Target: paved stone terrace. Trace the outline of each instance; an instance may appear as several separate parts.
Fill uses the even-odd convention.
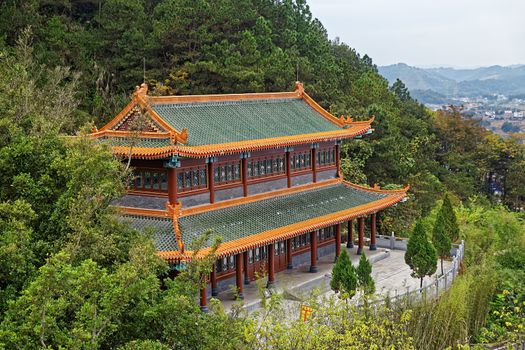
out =
[[[365,247],[365,254],[372,263],[372,274],[376,284],[376,294],[383,295],[388,293],[392,296],[406,292],[408,286],[411,290],[419,288],[419,280],[410,276],[411,271],[405,263],[404,258],[405,251],[380,248],[374,252]],[[275,274],[275,289],[280,292],[284,292],[297,298],[301,298],[309,294],[313,288],[317,288],[328,293],[332,293],[329,286],[330,275],[334,262],[334,255],[321,257],[318,261],[318,273],[309,273],[309,264],[302,265],[292,270],[286,270]],[[249,311],[259,309],[261,300],[257,281],[243,286],[245,308]],[[224,307],[228,310],[236,303],[233,292],[224,292],[219,294],[218,299],[222,301]],[[357,266],[360,257],[356,253],[357,248],[347,249],[353,264]],[[429,283],[435,280],[435,276],[425,278],[425,283]],[[445,270],[450,269],[450,262],[445,261]],[[266,278],[258,283],[266,286]],[[438,274],[440,269],[438,264]]]

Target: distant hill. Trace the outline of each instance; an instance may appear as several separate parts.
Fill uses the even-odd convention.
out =
[[[401,63],[392,65],[379,67],[379,71],[391,84],[398,78],[404,82],[414,96],[424,103],[447,103],[451,99],[463,97],[473,97],[496,94],[511,95],[525,94],[525,65],[509,66],[494,66],[471,69],[437,68],[418,68]]]

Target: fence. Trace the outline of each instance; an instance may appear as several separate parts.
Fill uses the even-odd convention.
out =
[[[390,296],[390,300],[393,302],[406,298],[412,300],[416,300],[429,297],[437,297],[451,286],[459,271],[461,263],[464,257],[464,241],[462,240],[460,244],[452,244],[452,249],[453,255],[452,264],[448,270],[446,270],[444,274],[435,278],[433,282],[424,281],[423,287],[411,290],[409,286],[403,293],[397,293],[393,296]]]

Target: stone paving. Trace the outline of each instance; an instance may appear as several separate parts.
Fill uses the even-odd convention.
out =
[[[404,261],[404,251],[379,248],[375,251],[371,251],[366,247],[365,254],[372,263],[372,275],[375,281],[377,294],[385,295],[388,293],[392,296],[406,292],[408,287],[412,290],[419,287],[419,280],[411,277],[409,268]],[[300,299],[309,294],[312,289],[316,288],[327,293],[331,293],[329,286],[330,275],[334,261],[334,255],[321,257],[318,261],[318,273],[310,273],[308,264],[302,265],[292,270],[287,270],[275,274],[275,290],[285,293],[293,298]],[[266,284],[266,278],[244,286],[244,307],[250,312],[260,307],[261,298],[260,294]],[[228,311],[236,303],[233,292],[224,292],[219,294],[218,298]],[[358,265],[359,257],[356,253],[356,248],[348,249],[351,260],[354,265]],[[435,280],[435,276],[425,278],[425,284]],[[445,261],[445,271],[449,268],[450,262]]]

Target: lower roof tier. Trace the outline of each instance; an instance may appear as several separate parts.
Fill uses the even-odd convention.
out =
[[[201,253],[205,254],[208,247],[212,244],[215,237],[220,237],[221,243],[217,251],[218,256],[237,253],[279,240],[287,238],[381,210],[406,198],[406,190],[386,191],[365,188],[341,182],[324,186],[293,193],[281,195],[243,204],[234,205],[212,210],[172,218],[151,217],[136,215],[124,215],[135,228],[143,230],[149,227],[153,231],[155,243],[160,255],[169,260],[191,257],[189,250],[201,248]],[[207,230],[212,233],[209,239],[204,243],[204,247],[194,247],[195,243]]]

